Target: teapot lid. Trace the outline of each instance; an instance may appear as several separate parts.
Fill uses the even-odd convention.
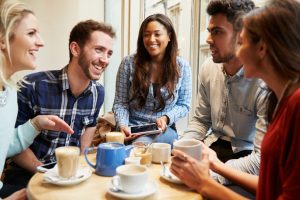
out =
[[[107,143],[101,143],[99,146],[99,148],[110,149],[114,149],[123,148],[124,146],[125,145],[120,143],[114,142],[109,142]]]

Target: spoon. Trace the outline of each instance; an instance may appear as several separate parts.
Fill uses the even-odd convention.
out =
[[[161,161],[160,162],[163,169],[163,176],[168,177],[166,178],[172,179],[172,177],[168,171],[168,170],[165,164]]]

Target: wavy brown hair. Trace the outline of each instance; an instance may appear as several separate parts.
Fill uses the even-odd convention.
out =
[[[174,97],[174,91],[179,78],[180,74],[176,60],[178,52],[178,46],[176,34],[174,28],[170,19],[166,16],[162,14],[154,14],[147,17],[142,23],[139,32],[137,44],[137,51],[134,59],[135,65],[135,72],[133,76],[133,94],[130,100],[136,102],[135,107],[137,110],[145,105],[148,94],[149,87],[151,83],[151,58],[145,47],[143,42],[143,38],[144,32],[148,24],[153,21],[156,21],[164,26],[166,29],[170,39],[165,51],[166,52],[162,61],[162,65],[163,69],[161,81],[157,85],[156,90],[154,91],[156,100],[157,98],[159,105],[154,109],[159,112],[165,108],[165,102],[170,99]],[[167,88],[169,95],[164,99],[159,89],[165,86]]]
[[[255,44],[262,41],[266,44],[269,57],[276,72],[287,79],[294,80],[299,79],[300,73],[300,36],[299,32],[300,28],[300,3],[295,0],[272,0],[264,7],[255,10],[246,15],[243,20],[244,29],[246,30],[252,43]],[[268,117],[270,121],[277,100],[275,94],[270,94],[268,101]]]

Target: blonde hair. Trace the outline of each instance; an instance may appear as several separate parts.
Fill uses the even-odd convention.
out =
[[[0,10],[1,14],[0,27],[0,42],[5,45],[7,55],[2,49],[0,52],[0,83],[5,84],[15,85],[11,80],[10,78],[5,77],[5,73],[6,67],[8,67],[9,66],[7,62],[7,61],[11,63],[10,43],[14,36],[14,31],[16,27],[23,18],[29,14],[34,14],[32,10],[27,7],[24,3],[20,2],[17,0],[0,0]]]

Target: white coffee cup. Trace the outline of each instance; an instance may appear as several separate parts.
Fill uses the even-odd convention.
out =
[[[62,146],[64,147],[59,147],[55,149],[55,153],[57,162],[58,172],[59,176],[63,178],[71,178],[75,176],[77,172],[79,163],[79,159],[80,151],[79,147],[71,146]]]
[[[118,174],[112,178],[111,182],[114,187],[126,193],[136,193],[141,192],[144,188],[147,182],[148,177],[148,173],[146,167],[141,165],[121,165],[123,166],[119,166],[116,170],[116,174]]]
[[[161,161],[165,163],[165,162],[169,162],[171,154],[171,145],[167,143],[153,143],[152,146],[152,162],[156,163],[160,163]]]
[[[125,158],[125,164],[128,165],[126,164],[131,164],[140,165],[141,157],[129,157]]]
[[[106,133],[106,142],[117,142],[123,144],[124,144],[125,135],[121,132],[108,132],[110,133]]]
[[[182,139],[177,141],[173,143],[174,149],[180,150],[189,155],[197,160],[201,160],[201,148],[202,150],[201,142],[199,140],[193,139]]]

